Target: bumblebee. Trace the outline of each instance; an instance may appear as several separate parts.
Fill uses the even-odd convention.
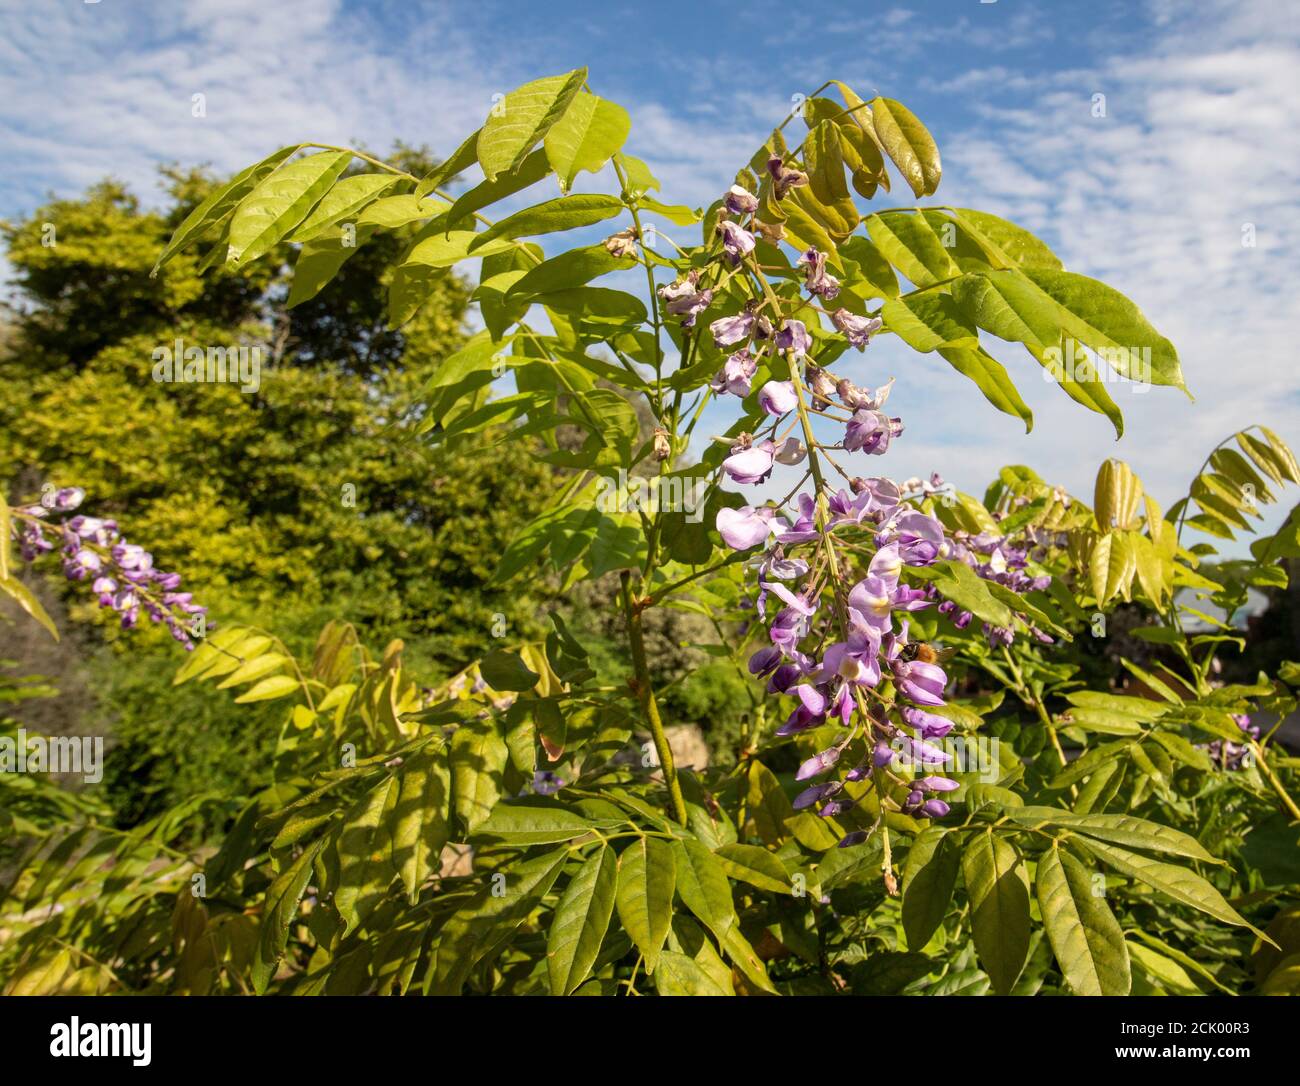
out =
[[[917,661],[925,663],[942,665],[955,654],[956,648],[938,649],[928,643],[920,642],[910,642],[902,648],[900,655],[904,661]]]

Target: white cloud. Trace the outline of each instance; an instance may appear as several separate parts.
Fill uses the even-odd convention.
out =
[[[1098,45],[1115,20],[1096,24],[1087,50],[1066,51],[1050,6],[985,6],[953,20],[937,20],[901,4],[870,17],[842,14],[828,36],[820,19],[782,6],[782,42],[804,41],[797,68],[731,41],[704,50],[672,49],[662,36],[634,44],[590,13],[590,37],[644,70],[632,81],[613,56],[595,57],[596,69],[637,91],[615,94],[635,117],[629,150],[648,159],[671,202],[704,204],[720,191],[790,104],[785,83],[832,67],[868,93],[879,80],[904,99],[910,86],[970,111],[974,124],[943,123],[944,201],[1001,213],[1043,234],[1072,269],[1107,280],[1130,295],[1179,349],[1196,404],[1168,389],[1137,397],[1116,386],[1129,434],[1116,446],[1109,425],[1040,381],[1038,368],[1017,347],[998,350],[1036,413],[1036,430],[1027,438],[936,358],[910,355],[885,338],[846,364],[851,375],[871,385],[899,376],[891,408],[904,417],[908,432],[874,468],[902,476],[940,469],[966,489],[979,490],[1002,462],[1022,462],[1086,495],[1098,460],[1116,454],[1129,459],[1165,504],[1178,495],[1202,456],[1224,434],[1259,420],[1300,443],[1300,423],[1290,335],[1300,316],[1300,132],[1291,121],[1299,111],[1300,30],[1279,19],[1268,0],[1161,1],[1144,30]],[[534,41],[527,52],[488,49],[447,6],[424,8],[393,31],[384,5],[357,8],[337,0],[190,0],[185,4],[41,4],[0,0],[0,134],[9,207],[29,209],[49,190],[70,194],[110,173],[150,195],[158,161],[202,162],[228,171],[303,137],[386,149],[398,137],[447,153],[483,119],[493,95],[534,76],[539,57],[559,55],[560,39]],[[1092,94],[1106,94],[1107,117],[1091,117]],[[1242,224],[1254,223],[1258,246],[1242,248]],[[206,95],[206,117],[191,116],[193,94]],[[1070,66],[1043,69],[1059,55],[1072,57]]]
[[[987,127],[963,134],[945,147],[945,199],[1002,213],[1044,233],[1070,269],[1103,279],[1130,295],[1178,348],[1196,404],[1168,389],[1115,397],[1126,415],[1128,434],[1117,446],[1109,443],[1105,421],[1088,417],[1038,380],[1021,382],[1038,419],[1034,435],[1023,441],[1026,458],[1043,473],[1087,494],[1096,462],[1107,453],[1127,458],[1166,505],[1183,492],[1202,455],[1231,431],[1260,421],[1300,444],[1300,400],[1291,360],[1300,302],[1294,288],[1300,269],[1300,137],[1290,120],[1300,104],[1294,73],[1300,65],[1300,33],[1260,19],[1264,4],[1219,3],[1169,6],[1163,26],[1139,54],[1113,54],[1097,69],[1044,76],[1039,94],[1026,106],[1020,94],[1015,108],[986,107]],[[983,441],[960,446],[962,463],[986,461]],[[1091,116],[1092,94],[1106,94],[1106,117]],[[943,426],[922,422],[919,443],[928,444]],[[1253,222],[1258,245],[1243,248],[1242,228]],[[941,392],[939,404],[956,406],[964,401]]]

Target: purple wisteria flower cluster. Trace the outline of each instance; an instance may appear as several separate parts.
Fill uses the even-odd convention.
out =
[[[114,520],[73,514],[86,497],[83,488],[67,487],[48,493],[40,503],[11,509],[12,533],[23,559],[30,562],[60,547],[64,574],[73,581],[88,581],[101,606],[119,613],[122,629],[137,627],[142,611],[154,622],[166,624],[173,637],[189,651],[195,647],[193,624],[197,616],[206,616],[207,608],[193,602],[191,593],[181,590],[181,575],[155,568],[152,553],[122,537]],[[215,629],[215,623],[205,622],[206,630]]]
[[[797,808],[815,807],[824,818],[842,814],[864,798],[851,799],[845,785],[863,780],[882,788],[885,777],[906,787],[895,809],[923,818],[943,817],[950,810],[940,795],[958,788],[957,782],[931,771],[950,762],[952,757],[931,741],[946,736],[953,724],[931,710],[944,705],[947,676],[930,652],[909,638],[907,614],[932,605],[931,591],[906,584],[902,575],[907,567],[925,567],[946,556],[950,545],[940,521],[905,500],[905,490],[887,478],[867,478],[822,500],[801,493],[794,513],[781,513],[770,507],[720,510],[717,526],[726,544],[739,551],[764,546],[756,560],[757,586],[756,610],[767,626],[770,644],[755,652],[748,663],[752,674],[766,679],[768,693],[793,697],[795,707],[776,734],[792,735],[833,723],[845,729],[838,742],[804,762],[796,775],[800,781],[820,777],[834,768],[855,738],[864,736],[868,754],[842,778],[811,785],[794,801]],[[851,528],[866,530],[875,547],[862,576],[848,585],[841,572],[850,566],[846,540],[839,539]],[[840,843],[848,846],[866,839],[867,831],[854,831]],[[896,771],[904,767],[918,768],[921,776],[908,780]],[[834,600],[828,614],[821,614],[826,589]]]
[[[842,294],[842,283],[829,271],[829,255],[811,246],[800,253],[793,270],[802,274],[800,297],[790,297],[788,276],[780,294],[767,282],[758,254],[758,238],[779,239],[783,228],[759,221],[760,200],[738,184],[725,193],[718,212],[716,270],[695,268],[658,292],[666,310],[689,329],[731,282],[744,285],[740,310],[712,319],[706,331],[725,359],[709,385],[714,395],[752,396],[761,364],[771,373],[788,372],[789,381],[774,376],[756,389],[762,424],[731,439],[720,472],[739,486],[764,485],[779,465],[808,464],[803,482],[812,477],[813,493],[795,493],[793,509],[763,504],[720,510],[715,524],[727,546],[743,552],[757,548],[755,608],[770,641],[748,662],[752,674],[766,680],[768,693],[793,699],[793,709],[776,734],[789,736],[832,724],[842,729],[839,740],[801,765],[798,780],[825,778],[859,737],[861,757],[842,777],[808,785],[794,803],[829,818],[845,813],[876,791],[881,815],[891,810],[922,818],[943,818],[950,810],[942,796],[960,785],[938,771],[953,760],[937,743],[953,726],[941,713],[949,680],[934,648],[909,637],[909,614],[934,605],[962,630],[974,617],[941,595],[930,579],[905,575],[948,559],[966,563],[978,576],[1017,591],[1046,587],[1031,571],[1029,549],[993,533],[947,532],[931,501],[949,491],[938,476],[899,483],[882,476],[856,477],[831,458],[833,454],[883,456],[904,431],[902,420],[885,412],[893,381],[872,390],[834,376],[811,359],[817,342],[837,333],[852,347],[863,351],[883,325],[881,317],[826,307]],[[772,196],[778,201],[808,178],[775,156],[768,163]],[[834,444],[814,439],[811,416],[833,421],[843,435]],[[849,485],[837,491],[827,485],[821,468],[825,458]],[[825,315],[835,332],[802,321],[808,307]],[[1008,644],[1013,631],[984,627],[990,644]],[[854,830],[840,844],[859,844],[872,831]]]

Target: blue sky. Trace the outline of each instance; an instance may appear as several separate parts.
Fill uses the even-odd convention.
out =
[[[1223,435],[1260,421],[1300,446],[1300,408],[1293,342],[1300,306],[1300,18],[1272,0],[1162,0],[1073,4],[1050,0],[818,3],[430,3],[347,0],[43,0],[0,0],[0,216],[26,213],[50,193],[68,195],[111,173],[154,200],[156,164],[171,160],[234,169],[287,142],[310,139],[386,149],[397,137],[447,153],[483,119],[494,95],[538,76],[586,64],[595,90],[627,106],[634,121],[628,149],[653,165],[669,202],[705,204],[717,195],[798,94],[832,78],[904,101],[932,129],[943,152],[944,178],[936,199],[1004,214],[1041,234],[1073,270],[1105,279],[1130,295],[1179,349],[1195,403],[1173,390],[1111,386],[1129,424],[1124,440],[1042,381],[1028,356],[1000,352],[1037,417],[1032,435],[994,410],[941,361],[910,354],[885,338],[848,362],[850,375],[870,386],[898,377],[890,407],[908,427],[879,468],[899,477],[937,471],[977,493],[1002,463],[1025,463],[1086,497],[1099,459],[1112,454],[1127,458],[1165,505],[1181,494],[1201,458]],[[193,95],[205,95],[206,116],[192,116]],[[1256,247],[1240,243],[1245,223],[1254,224]],[[1105,94],[1106,116],[1093,116],[1096,94]]]

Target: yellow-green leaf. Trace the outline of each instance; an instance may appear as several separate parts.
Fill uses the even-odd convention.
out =
[[[598,172],[625,141],[631,126],[630,116],[623,107],[587,92],[580,92],[572,101],[563,115],[545,135],[544,145],[547,158],[559,181],[562,189],[567,192],[580,171]]]
[[[547,966],[552,995],[569,995],[587,978],[598,955],[613,912],[618,875],[618,859],[612,847],[602,846],[590,856],[570,881],[555,910],[547,940]]]
[[[1103,898],[1094,891],[1092,876],[1075,858],[1054,846],[1045,851],[1038,860],[1036,886],[1039,906],[1048,938],[1066,981],[1075,995],[1128,995],[1131,985],[1129,958],[1122,928]]]
[[[999,994],[1008,994],[1023,968],[1028,951],[1030,931],[1029,888],[1022,861],[1012,844],[988,830],[974,834],[968,841],[962,859],[962,867],[971,905],[971,920],[976,951],[980,962]]]
[[[262,180],[237,206],[230,226],[227,261],[235,264],[249,262],[266,253],[302,222],[345,170],[352,158],[351,153],[342,151],[312,154],[277,170]]]
[[[587,69],[581,68],[562,75],[547,77],[529,83],[511,92],[495,105],[479,133],[476,143],[477,157],[486,178],[491,182],[500,174],[514,171],[561,118],[579,92],[587,77]]]
[[[653,974],[671,923],[672,903],[676,877],[674,853],[670,845],[661,839],[642,837],[627,847],[619,857],[616,899],[620,921],[643,957],[647,974]]]
[[[236,704],[243,704],[280,698],[295,693],[299,690],[299,684],[297,679],[287,675],[270,676],[260,681],[247,691],[235,699]]]
[[[942,170],[938,148],[929,132],[913,114],[898,101],[877,96],[870,103],[875,132],[881,145],[893,160],[916,197],[934,194],[939,184]]]

